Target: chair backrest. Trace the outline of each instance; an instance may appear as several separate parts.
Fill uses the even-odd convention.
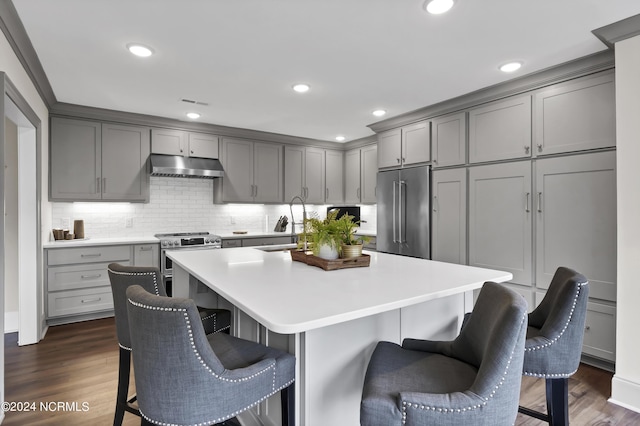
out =
[[[485,397],[492,395],[498,384],[507,389],[502,395],[514,393],[516,400],[515,407],[517,411],[517,399],[519,394],[527,324],[527,303],[521,295],[505,286],[487,281],[483,286],[470,317],[458,336],[451,345],[452,356],[479,368],[477,377],[470,391]]]
[[[559,267],[556,271],[545,296],[538,307],[529,314],[529,334],[527,338],[525,357],[525,367],[531,374],[555,376],[560,375],[569,376],[578,368],[581,355],[589,291],[588,280],[581,274],[571,269],[564,267]]]
[[[193,300],[173,297],[163,297],[150,294],[141,287],[133,285],[127,291],[129,320],[137,397],[141,413],[149,419],[167,424],[199,424],[206,421],[218,424],[217,412],[222,412],[226,401],[237,397],[221,386],[215,386],[215,383],[234,382],[233,378],[224,378],[225,369],[208,342],[197,308]]]
[[[149,292],[161,296],[166,296],[166,292],[159,269],[155,267],[140,267],[126,266],[116,263],[112,263],[108,265],[108,273],[111,285],[113,299],[116,324],[116,328],[119,346],[124,349],[131,350],[126,291],[129,286],[134,285],[139,285]]]

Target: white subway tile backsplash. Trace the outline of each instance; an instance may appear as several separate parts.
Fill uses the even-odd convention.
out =
[[[150,203],[52,203],[52,223],[57,224],[69,217],[72,224],[77,218],[85,221],[85,235],[90,238],[107,238],[129,236],[150,236],[157,233],[207,231],[214,233],[230,233],[236,230],[252,232],[262,232],[273,229],[280,216],[287,215],[291,224],[291,214],[288,204],[276,205],[236,204],[213,204],[213,181],[208,179],[196,179],[161,177],[150,177]],[[361,209],[362,229],[372,231],[376,230],[376,205],[362,205]],[[323,218],[326,214],[326,206],[311,205],[307,207],[308,213]],[[298,222],[302,220],[302,207],[296,203],[293,207],[294,218]],[[125,227],[127,217],[133,218],[133,226],[129,228]],[[230,223],[233,216],[235,223]]]

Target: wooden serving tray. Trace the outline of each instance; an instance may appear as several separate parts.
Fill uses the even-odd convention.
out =
[[[318,267],[324,270],[329,271],[348,268],[363,267],[368,267],[370,264],[370,255],[364,254],[358,257],[353,258],[329,260],[323,259],[314,255],[310,252],[305,252],[302,250],[290,250],[291,257],[293,261],[297,261],[305,263],[309,265]]]

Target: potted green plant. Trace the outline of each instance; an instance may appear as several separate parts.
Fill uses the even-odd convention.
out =
[[[358,225],[357,221],[354,221],[354,216],[345,214],[336,220],[338,232],[340,237],[341,249],[341,258],[352,258],[361,256],[364,243],[369,242],[369,237],[365,236],[356,236]]]
[[[307,247],[310,247],[313,252],[313,254],[324,259],[331,260],[337,259],[339,255],[339,250],[341,242],[341,238],[338,231],[338,223],[336,219],[337,211],[328,213],[326,219],[320,219],[313,217],[305,219],[303,232],[299,234],[298,243],[299,249],[304,242],[307,241]]]

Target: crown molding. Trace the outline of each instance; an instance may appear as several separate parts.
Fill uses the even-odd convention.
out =
[[[615,64],[614,54],[610,49],[587,56],[555,66],[533,73],[485,88],[435,104],[368,125],[370,129],[377,133],[423,120],[428,119],[462,110],[499,99],[527,92],[563,81],[614,68]]]
[[[360,148],[367,145],[375,144],[378,140],[378,136],[376,134],[361,138],[344,143],[344,150],[348,150]]]
[[[0,0],[0,27],[12,49],[43,100],[47,106],[49,108],[57,102],[55,95],[34,48],[18,15],[14,5],[11,0]]]
[[[606,45],[613,50],[615,43],[635,36],[640,35],[640,14],[639,14],[605,26],[604,26],[592,31],[592,33]]]

